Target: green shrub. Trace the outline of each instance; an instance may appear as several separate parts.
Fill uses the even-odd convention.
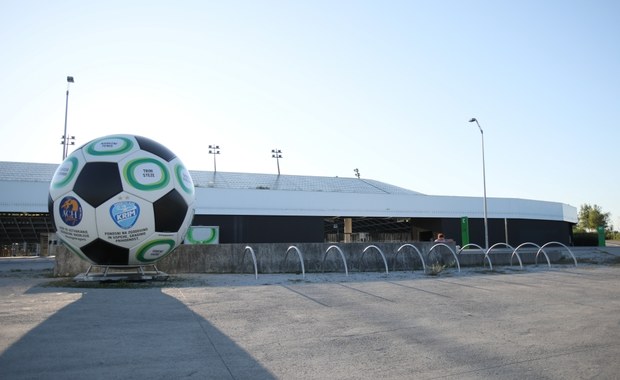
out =
[[[598,234],[596,233],[589,233],[584,232],[580,233],[573,233],[573,242],[574,246],[598,246]]]

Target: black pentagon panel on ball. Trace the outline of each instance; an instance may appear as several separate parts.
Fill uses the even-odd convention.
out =
[[[176,156],[173,152],[163,145],[155,141],[145,137],[139,136],[134,136],[138,142],[140,148],[145,151],[149,152],[159,157],[168,162],[172,161]]]
[[[154,214],[155,218],[155,230],[158,232],[178,232],[182,225],[188,209],[188,205],[178,191],[174,189],[153,203]]]
[[[112,197],[123,191],[122,182],[117,163],[111,162],[90,162],[85,165],[79,174],[74,185],[73,189],[75,193],[93,207],[97,207]]]
[[[87,256],[90,260],[98,265],[128,265],[129,253],[129,249],[118,246],[115,245],[98,238],[92,242],[82,247],[81,250],[85,256]]]

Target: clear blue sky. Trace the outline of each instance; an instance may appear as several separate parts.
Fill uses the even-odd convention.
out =
[[[277,173],[270,151],[274,148],[282,149],[281,170],[283,174],[353,177],[356,167],[362,176],[433,195],[482,196],[481,135],[469,119],[476,116],[484,130],[488,196],[558,201],[578,207],[584,203],[597,204],[612,215],[613,225],[620,226],[619,174],[618,169],[620,131],[620,1],[439,1],[292,1],[20,1],[0,1],[0,160],[53,163],[61,162],[67,75],[76,77],[70,88],[68,130],[80,145],[97,137],[113,133],[140,134],[166,144],[193,170],[213,170],[213,161],[205,146],[218,143],[222,150],[216,161],[219,171]]]

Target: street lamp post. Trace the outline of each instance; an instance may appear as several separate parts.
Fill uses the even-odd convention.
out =
[[[273,149],[271,150],[272,156],[272,158],[275,158],[277,162],[278,175],[280,175],[280,171],[279,160],[281,157],[282,159],[281,150],[277,149]]]
[[[480,126],[479,121],[475,118],[471,118],[468,122],[475,122],[479,129],[481,134],[482,148],[482,157],[483,179],[483,186],[484,196],[483,200],[484,208],[484,218],[485,240],[485,249],[489,249],[488,225],[487,205],[486,182],[485,166],[484,143],[484,135],[483,130]]]
[[[72,137],[67,136],[67,125],[68,107],[69,89],[70,83],[74,83],[74,78],[71,76],[67,76],[66,104],[65,111],[64,128],[64,132],[61,143],[63,146],[63,154],[62,159],[65,160],[68,154],[68,145],[73,145],[76,143],[73,141],[69,144],[69,140],[74,140],[76,136],[70,136]]]
[[[213,155],[214,170],[214,174],[217,171],[216,166],[216,155],[220,154],[220,149],[219,145],[210,145],[208,146],[209,150],[208,153]]]

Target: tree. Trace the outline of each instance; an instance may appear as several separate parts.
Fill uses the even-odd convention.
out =
[[[603,212],[601,207],[595,204],[594,205],[584,204],[580,206],[578,217],[578,222],[577,227],[582,229],[586,231],[595,231],[599,227],[604,227],[606,231],[609,225],[610,214],[609,212],[605,213]]]

